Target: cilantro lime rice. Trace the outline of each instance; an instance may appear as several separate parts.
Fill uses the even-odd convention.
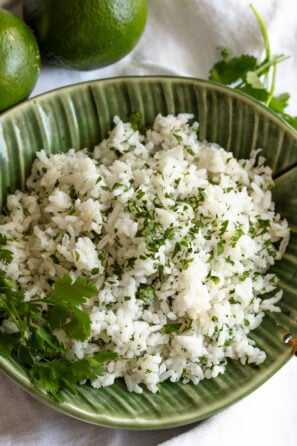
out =
[[[71,361],[87,357],[103,350],[115,352],[118,359],[105,362],[103,375],[91,380],[91,386],[98,387],[111,385],[119,377],[123,377],[129,391],[142,392],[144,385],[154,393],[164,380],[198,383],[201,379],[214,377],[224,372],[229,357],[246,364],[259,364],[265,360],[265,355],[248,335],[261,323],[266,312],[280,311],[277,305],[283,294],[277,288],[277,278],[266,270],[283,256],[289,237],[288,223],[275,213],[271,192],[273,184],[271,172],[259,150],[253,151],[249,160],[236,160],[232,154],[215,144],[198,141],[199,125],[191,115],[183,114],[177,116],[157,116],[151,129],[142,134],[116,117],[115,126],[107,138],[90,152],[86,150],[50,155],[42,151],[37,154],[25,192],[18,191],[7,199],[8,216],[1,217],[0,233],[7,237],[7,247],[13,255],[12,263],[0,262],[0,266],[24,290],[26,301],[48,294],[56,280],[68,273],[73,281],[82,276],[93,282],[98,291],[83,307],[91,318],[91,336],[83,342],[68,338],[62,330],[55,334],[69,347],[65,357]],[[8,319],[2,323],[2,331],[13,332],[16,326]]]

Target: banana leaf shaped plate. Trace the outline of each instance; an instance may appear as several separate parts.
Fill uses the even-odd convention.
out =
[[[185,425],[208,417],[247,395],[276,373],[292,356],[292,348],[283,341],[288,333],[296,334],[297,306],[297,132],[263,106],[250,98],[221,85],[192,78],[170,77],[128,77],[101,80],[78,84],[53,91],[27,101],[0,115],[0,210],[4,204],[7,194],[23,187],[36,152],[43,148],[49,153],[93,146],[106,136],[113,124],[113,117],[117,115],[124,120],[133,112],[141,112],[143,127],[150,125],[157,114],[193,113],[200,123],[200,139],[218,143],[239,158],[248,157],[251,149],[261,147],[272,169],[276,185],[274,195],[278,211],[288,220],[291,230],[291,239],[284,258],[273,267],[280,280],[280,285],[285,294],[280,304],[281,312],[266,316],[262,324],[252,335],[258,346],[266,352],[268,358],[261,367],[243,366],[238,362],[230,361],[226,373],[214,379],[201,381],[198,385],[174,383],[163,383],[158,395],[144,391],[142,395],[129,393],[121,381],[109,387],[97,390],[87,385],[78,386],[77,395],[64,391],[62,402],[56,402],[30,381],[24,369],[11,358],[0,357],[0,369],[32,395],[51,407],[78,419],[98,425],[134,429],[157,429]]]

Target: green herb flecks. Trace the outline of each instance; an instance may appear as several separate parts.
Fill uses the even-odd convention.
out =
[[[153,303],[156,298],[156,296],[154,288],[152,286],[144,285],[140,285],[140,286],[137,291],[136,295],[136,299],[137,298],[143,301],[145,305],[149,305]]]
[[[142,229],[141,229],[137,232],[137,236],[141,236],[145,238],[146,248],[147,246],[148,251],[153,253],[158,251],[158,250],[165,242],[165,237],[164,237],[162,225],[158,222],[154,220],[149,219],[144,221]]]
[[[211,274],[207,277],[216,285],[220,283],[220,278],[218,276],[212,275]]]
[[[261,102],[272,110],[297,130],[297,116],[293,117],[287,114],[285,110],[288,106],[290,95],[286,92],[279,95],[275,96],[276,78],[278,64],[290,58],[282,54],[278,55],[271,55],[271,50],[267,28],[262,18],[253,5],[250,5],[253,12],[256,18],[262,35],[265,54],[263,60],[258,61],[253,55],[245,54],[238,57],[232,57],[232,53],[230,49],[224,48],[221,53],[221,60],[216,63],[210,70],[208,79],[222,83],[251,96]]]
[[[182,325],[182,323],[167,323],[169,324],[165,324],[162,329],[162,334],[168,334],[172,333],[177,332],[179,331]]]
[[[140,129],[142,121],[142,114],[139,112],[132,112],[128,117],[128,121],[130,124],[133,130],[136,131]]]
[[[231,244],[232,248],[235,248],[239,239],[244,235],[244,232],[241,227],[237,227],[235,230],[231,240],[232,240]]]

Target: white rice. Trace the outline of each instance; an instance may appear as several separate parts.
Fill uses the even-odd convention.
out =
[[[266,166],[260,150],[253,151],[249,160],[236,160],[233,155],[217,145],[198,141],[198,123],[192,123],[192,115],[183,114],[176,116],[157,116],[152,128],[143,135],[116,117],[115,126],[108,138],[95,147],[93,152],[69,150],[66,154],[47,155],[44,151],[38,152],[25,192],[18,191],[7,199],[8,216],[0,218],[0,232],[10,238],[8,248],[13,252],[14,260],[10,265],[0,265],[26,292],[26,299],[44,295],[50,290],[49,279],[54,281],[66,273],[74,279],[82,275],[95,283],[99,294],[88,301],[85,310],[90,312],[92,336],[85,342],[70,341],[68,358],[72,360],[105,349],[118,352],[118,359],[107,364],[105,374],[90,383],[95,387],[111,385],[117,377],[123,377],[129,391],[141,393],[144,385],[154,393],[164,380],[198,383],[202,379],[215,377],[225,370],[228,358],[239,360],[243,364],[261,364],[265,359],[265,353],[259,349],[248,333],[260,325],[266,312],[280,311],[277,305],[283,294],[276,290],[277,278],[266,270],[283,255],[289,236],[288,223],[275,213],[271,195],[273,183],[270,168]],[[145,303],[142,292],[154,297],[153,303]],[[265,299],[260,296],[274,290],[276,295]]]

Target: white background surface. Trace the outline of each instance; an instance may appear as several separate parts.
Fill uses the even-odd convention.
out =
[[[168,446],[261,446],[297,446],[297,359],[293,359],[260,388],[233,406],[205,421],[180,428],[148,432],[142,431],[137,432],[103,428],[77,421],[46,407],[27,394],[0,372],[0,445],[7,446],[49,446],[92,445],[109,446],[153,446],[161,444]],[[57,87],[88,80],[124,75],[169,74],[207,78],[210,67],[219,59],[219,47],[230,47],[236,55],[248,53],[260,56],[263,48],[261,36],[255,19],[249,7],[249,0],[148,0],[149,7],[147,27],[142,39],[132,53],[113,66],[88,72],[71,71],[43,66],[40,76],[32,95],[36,95]],[[297,0],[254,0],[254,4],[267,24],[273,54],[290,54],[291,58],[279,67],[278,75],[277,92],[291,92],[290,112],[297,115]],[[22,2],[18,0],[0,0],[1,5],[20,15]]]

